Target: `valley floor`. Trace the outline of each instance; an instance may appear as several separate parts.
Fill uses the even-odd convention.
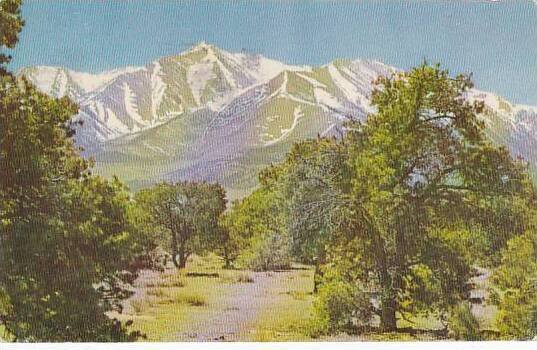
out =
[[[178,271],[170,265],[164,272],[144,271],[137,280],[135,294],[126,302],[123,314],[110,315],[125,320],[133,320],[132,330],[139,330],[147,336],[147,341],[346,341],[373,340],[438,340],[434,330],[441,326],[436,320],[429,318],[415,319],[412,324],[401,324],[400,327],[417,327],[423,331],[415,330],[393,334],[373,334],[357,336],[344,335],[315,339],[310,338],[307,331],[312,316],[313,302],[313,269],[307,266],[296,266],[292,269],[278,272],[259,272],[223,269],[221,259],[215,256],[193,257],[185,269]]]
[[[133,320],[132,328],[142,331],[147,337],[147,341],[264,341],[307,340],[305,329],[311,316],[313,280],[313,270],[308,267],[299,266],[290,270],[278,272],[259,272],[221,269],[222,261],[214,256],[196,257],[180,273],[171,266],[163,273],[144,271],[136,283],[136,292],[127,302],[123,314],[110,315],[126,320]]]

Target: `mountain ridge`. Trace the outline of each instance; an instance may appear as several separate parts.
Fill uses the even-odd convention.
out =
[[[221,182],[238,196],[248,193],[256,184],[256,173],[269,163],[280,161],[294,142],[319,135],[337,134],[339,125],[350,116],[362,119],[374,111],[369,101],[373,80],[382,75],[389,75],[400,70],[375,60],[359,60],[337,59],[321,66],[293,66],[258,55],[227,52],[207,43],[200,43],[187,51],[155,60],[142,67],[129,67],[92,75],[56,67],[31,67],[19,71],[44,92],[56,97],[67,95],[80,105],[80,112],[75,118],[84,122],[76,134],[76,142],[85,148],[84,155],[95,158],[97,172],[107,176],[120,175],[134,190],[162,180],[197,179]],[[487,108],[484,117],[489,135],[498,142],[507,146],[515,156],[522,156],[533,165],[537,159],[537,123],[537,107],[513,104],[494,94],[474,89],[467,94],[470,99],[482,100]]]

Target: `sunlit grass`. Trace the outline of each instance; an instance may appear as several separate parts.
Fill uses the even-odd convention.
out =
[[[251,340],[256,341],[302,341],[313,340],[308,335],[308,328],[311,323],[313,294],[312,296],[313,282],[313,270],[305,270],[298,273],[290,274],[286,276],[281,276],[278,280],[278,285],[274,290],[274,294],[270,296],[275,300],[270,309],[267,309],[258,316],[253,325],[254,331]],[[278,273],[272,273],[277,278]]]
[[[132,330],[139,330],[146,335],[148,341],[168,341],[173,340],[193,323],[202,323],[212,315],[222,312],[225,306],[220,302],[230,294],[230,284],[239,283],[249,283],[254,280],[247,272],[239,270],[223,270],[223,260],[213,255],[205,257],[193,257],[188,263],[186,268],[182,270],[169,270],[156,279],[146,283],[142,297],[134,299],[129,302],[133,313],[120,315],[122,319],[133,319]],[[197,277],[187,277],[188,273]],[[207,277],[216,274],[220,277]]]

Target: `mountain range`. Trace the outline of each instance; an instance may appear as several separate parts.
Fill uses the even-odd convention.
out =
[[[393,74],[398,69],[373,60],[335,60],[325,65],[315,67],[290,65],[258,55],[227,52],[207,43],[201,43],[183,53],[158,59],[142,67],[128,67],[98,74],[81,73],[60,67],[35,66],[21,69],[18,74],[26,77],[41,90],[55,97],[70,96],[79,106],[79,113],[74,118],[83,122],[76,130],[76,142],[84,148],[83,155],[95,158],[95,172],[107,177],[117,175],[135,190],[163,180],[172,181],[187,179],[218,181],[226,187],[230,198],[238,198],[250,192],[257,185],[257,172],[267,165],[281,160],[294,142],[319,135],[339,135],[341,123],[350,117],[363,119],[374,110],[368,100],[377,76]],[[537,107],[514,104],[494,94],[474,89],[468,92],[468,99],[483,100],[486,108],[483,114],[489,136],[497,143],[507,146],[513,154],[528,161],[532,170],[537,162]]]

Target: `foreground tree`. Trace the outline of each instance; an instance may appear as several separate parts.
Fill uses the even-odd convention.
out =
[[[142,210],[146,211],[150,214],[148,218],[150,224],[154,225],[155,230],[165,230],[168,240],[167,244],[174,264],[177,268],[184,268],[189,256],[194,253],[199,253],[211,248],[220,240],[221,229],[219,225],[219,220],[226,207],[225,190],[218,184],[187,182],[180,182],[175,184],[162,183],[151,188],[142,190],[137,193],[135,200]]]
[[[21,16],[20,10],[21,4],[21,0],[2,0],[0,3],[0,74],[6,74],[6,69],[5,65],[9,62],[11,58],[5,51],[6,48],[11,49],[15,46],[18,40],[18,35],[20,32],[24,23]]]
[[[131,339],[118,321],[110,320],[105,313],[112,310],[121,311],[120,300],[129,295],[122,286],[132,281],[135,276],[132,265],[139,250],[126,215],[130,199],[119,181],[109,182],[90,174],[89,163],[80,157],[70,138],[69,120],[76,112],[76,107],[66,99],[55,100],[39,92],[27,83],[5,74],[0,83],[0,166],[2,173],[0,180],[0,285],[6,306],[0,310],[0,321],[16,341],[115,341]]]
[[[382,328],[387,331],[396,330],[396,314],[411,310],[429,309],[433,307],[444,310],[464,296],[466,284],[469,277],[472,254],[482,222],[489,220],[480,216],[481,208],[489,207],[491,203],[509,201],[525,193],[529,180],[521,165],[513,161],[506,149],[492,146],[482,132],[484,126],[478,117],[483,104],[466,102],[465,91],[473,86],[468,77],[462,76],[452,79],[445,70],[424,65],[409,72],[379,80],[379,89],[373,93],[372,102],[379,109],[359,131],[351,133],[352,146],[350,160],[353,171],[351,197],[357,201],[356,214],[369,247],[370,258],[376,272],[376,278],[380,286],[381,318]]]
[[[473,264],[487,252],[501,248],[509,238],[523,232],[527,224],[524,215],[511,215],[509,203],[518,203],[517,208],[528,206],[533,190],[523,165],[512,160],[506,149],[492,146],[483,133],[483,124],[478,117],[483,104],[467,102],[464,94],[473,85],[467,76],[451,77],[437,66],[424,65],[409,72],[379,79],[371,100],[378,112],[369,116],[365,124],[354,122],[347,124],[347,133],[338,142],[322,139],[296,147],[288,158],[283,177],[279,177],[278,182],[287,182],[290,224],[303,228],[294,237],[316,252],[325,252],[332,279],[340,279],[353,283],[363,292],[369,292],[378,306],[369,305],[380,317],[382,331],[397,330],[397,319],[421,312],[446,312],[466,296]],[[491,227],[490,222],[502,222],[504,215],[519,220],[508,230],[501,230],[501,237],[497,236],[498,225]]]
[[[130,294],[125,288],[134,278],[137,257],[143,250],[132,230],[127,215],[129,199],[122,185],[116,180],[109,182],[92,175],[89,169],[90,163],[82,159],[73,144],[70,120],[78,108],[67,99],[53,99],[39,92],[24,80],[17,79],[6,71],[5,64],[10,60],[4,49],[13,47],[23,23],[20,17],[20,0],[2,0],[0,6],[0,134],[0,324],[7,332],[9,340],[24,341],[118,341],[135,339],[139,334],[127,332],[121,322],[108,318],[106,313],[113,310],[121,311],[120,301]]]

